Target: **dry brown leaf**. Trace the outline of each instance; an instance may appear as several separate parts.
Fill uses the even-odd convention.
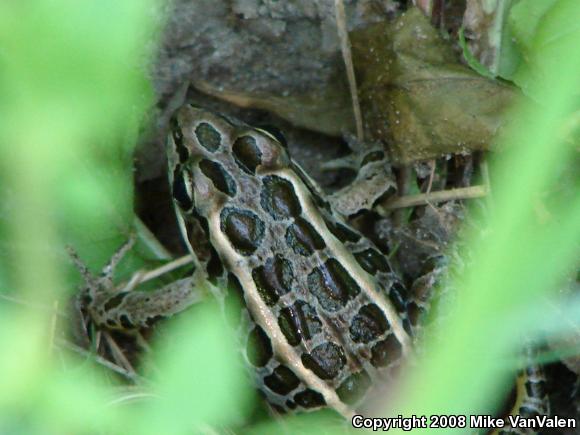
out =
[[[414,161],[430,159],[452,153],[464,153],[488,149],[493,137],[504,124],[504,114],[517,94],[515,88],[481,76],[467,67],[459,63],[451,47],[430,24],[419,10],[412,9],[392,23],[379,23],[363,30],[351,33],[354,61],[360,86],[361,103],[367,132],[373,140],[384,140],[390,145],[393,160],[398,163],[406,164]]]

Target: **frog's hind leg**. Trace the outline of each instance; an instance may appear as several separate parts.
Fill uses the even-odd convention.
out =
[[[546,390],[546,380],[542,366],[535,364],[527,367],[519,375],[517,381],[517,395],[519,400],[516,403],[518,415],[533,417],[537,415],[550,415],[550,406]]]
[[[369,147],[359,146],[354,153],[348,156],[327,162],[322,165],[323,170],[334,170],[343,168],[354,170],[356,174],[355,178],[346,186],[327,197],[334,211],[346,217],[354,215],[363,210],[371,210],[379,199],[394,195],[396,191],[396,184],[389,160],[385,152],[382,144],[375,144]]]
[[[515,391],[515,399],[508,415],[513,417],[528,418],[534,418],[538,416],[550,416],[550,405],[548,396],[546,390],[546,379],[542,367],[535,361],[537,352],[531,343],[526,342],[522,353],[526,367],[519,372],[516,380]],[[535,434],[538,432],[531,428],[524,428],[514,427],[510,425],[510,419],[506,416],[506,425],[501,432],[493,432],[493,434],[519,435],[524,434]]]
[[[127,241],[113,254],[107,263],[103,268],[99,279],[100,283],[103,288],[112,288],[113,286],[114,273],[118,265],[124,257],[133,247],[135,243],[136,239],[134,235],[131,235]]]
[[[92,274],[75,252],[69,248],[70,255],[82,275],[84,283],[77,299],[77,306],[97,327],[128,332],[137,331],[142,328],[148,328],[157,320],[171,316],[180,312],[204,299],[207,292],[203,285],[206,279],[205,272],[198,262],[194,260],[196,267],[193,275],[179,280],[152,291],[140,291],[132,290],[143,280],[144,274],[139,271],[126,285],[114,286],[114,271],[122,259],[134,244],[134,238],[130,238],[128,242],[119,248],[104,267],[98,277]]]
[[[150,327],[158,320],[170,317],[205,299],[206,291],[196,284],[196,278],[192,276],[174,282],[153,291],[123,291],[106,297],[100,300],[98,304],[92,304],[91,311],[91,317],[99,326],[128,332]]]

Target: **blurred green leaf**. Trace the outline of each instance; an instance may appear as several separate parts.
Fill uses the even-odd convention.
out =
[[[354,430],[346,424],[343,417],[331,410],[326,409],[310,413],[305,413],[298,415],[287,416],[277,420],[273,419],[269,421],[257,424],[247,431],[248,435],[263,435],[281,432],[283,433],[307,435],[323,435],[330,434],[334,435],[359,433],[359,430]]]
[[[155,45],[153,37],[160,14],[155,14],[155,0],[135,0],[88,2],[64,0],[32,0],[23,2],[0,2],[0,256],[0,298],[9,293],[14,300],[0,299],[0,345],[3,351],[0,363],[0,429],[11,427],[11,433],[80,433],[93,426],[97,432],[110,422],[114,411],[103,411],[103,379],[76,379],[74,374],[54,365],[53,332],[57,314],[55,302],[68,285],[62,270],[71,268],[63,247],[68,242],[101,267],[125,236],[132,221],[132,150],[142,117],[151,102],[151,89],[147,79],[147,68]]]
[[[467,44],[464,33],[464,28],[462,27],[459,31],[459,43],[463,51],[463,55],[469,66],[475,71],[482,76],[491,79],[495,79],[495,75],[487,68],[479,62],[476,58],[471,52]]]
[[[565,39],[576,38],[580,24],[580,19],[575,9],[577,5],[567,0],[547,0],[543,1],[521,0],[512,8],[508,21],[507,31],[512,37],[511,39],[519,51],[520,64],[514,69],[513,74],[509,74],[503,77],[513,80],[517,84],[528,94],[534,97],[533,88],[534,82],[538,80],[549,80],[546,70],[551,62],[559,63],[561,59],[553,59],[545,55],[553,44],[566,43]],[[580,89],[578,86],[570,90],[575,93],[579,93]],[[567,54],[573,55],[573,52]]]
[[[140,119],[150,102],[151,90],[146,78],[146,69],[149,61],[153,26],[150,13],[152,2],[127,1],[117,2],[108,0],[98,3],[37,0],[30,2],[1,2],[0,7],[0,62],[3,71],[0,77],[0,106],[1,168],[5,183],[0,192],[1,196],[10,195],[8,202],[2,202],[3,213],[11,216],[16,229],[27,229],[23,235],[29,252],[13,251],[21,260],[13,260],[14,267],[37,261],[30,254],[46,256],[47,245],[55,255],[58,245],[55,241],[59,234],[82,251],[86,243],[98,239],[108,241],[107,247],[99,255],[99,263],[104,262],[114,247],[120,243],[119,235],[126,234],[132,220],[132,148],[136,140]],[[12,235],[11,229],[7,226],[5,234]],[[51,257],[51,261],[60,261],[60,257]]]
[[[503,152],[494,156],[491,174],[493,196],[490,200],[493,208],[489,220],[481,223],[466,242],[473,254],[463,274],[455,279],[453,287],[458,289],[455,308],[431,342],[427,343],[429,350],[419,364],[422,370],[416,371],[404,390],[408,395],[404,408],[405,414],[422,413],[460,413],[483,414],[491,412],[493,397],[501,397],[510,386],[509,373],[504,360],[514,349],[514,340],[522,340],[522,324],[515,326],[512,320],[513,314],[523,300],[538,298],[553,291],[565,273],[570,271],[577,259],[580,236],[580,196],[578,180],[568,180],[570,187],[578,192],[571,202],[568,197],[553,197],[547,220],[537,212],[542,192],[553,191],[561,168],[573,161],[574,147],[564,141],[564,126],[576,99],[573,91],[580,83],[580,27],[568,27],[565,37],[557,31],[550,43],[535,45],[536,70],[531,70],[528,76],[529,90],[539,104],[532,107],[522,100],[513,115],[517,120],[501,138]],[[580,17],[580,3],[568,0],[559,2],[554,8],[576,17]],[[533,321],[534,311],[529,311],[526,325]]]
[[[71,371],[69,359],[56,358],[52,339],[55,299],[67,284],[62,272],[67,259],[60,247],[71,242],[92,266],[100,267],[123,240],[132,220],[131,151],[151,96],[146,71],[156,27],[153,1],[134,0],[87,2],[67,0],[34,0],[0,3],[0,253],[0,292],[19,296],[20,305],[0,300],[0,433],[74,433],[93,432],[184,433],[235,425],[247,417],[253,402],[239,363],[238,347],[229,335],[215,306],[197,307],[184,315],[165,336],[159,361],[155,397],[129,408],[107,403],[109,380],[88,364]],[[516,78],[538,102],[538,107],[521,107],[511,131],[502,138],[506,151],[498,155],[492,172],[494,212],[490,222],[480,224],[487,232],[484,237],[472,233],[474,259],[463,278],[457,278],[461,305],[443,325],[440,338],[427,344],[429,351],[398,396],[404,414],[462,411],[480,413],[492,406],[489,402],[508,385],[506,372],[516,361],[508,352],[518,336],[542,312],[537,308],[514,312],[524,298],[537,298],[552,288],[571,263],[577,261],[580,211],[579,195],[550,197],[549,220],[538,221],[535,206],[546,192],[556,192],[557,174],[569,161],[572,151],[565,123],[576,100],[580,74],[578,20],[580,4],[574,0],[549,1],[550,7],[524,10],[536,1],[521,0],[511,19],[525,60]],[[283,424],[297,432],[336,432],[331,411],[287,419]],[[281,426],[270,422],[254,427],[255,433],[271,433]],[[577,179],[569,190],[578,189]]]
[[[509,22],[513,30],[514,36],[518,38],[518,43],[525,51],[529,51],[533,49],[533,41],[540,25],[548,12],[560,0],[546,0],[540,1],[520,0],[513,8],[510,13]]]
[[[187,433],[206,425],[210,427],[223,427],[237,423],[241,423],[252,407],[254,391],[241,360],[239,347],[225,323],[221,311],[214,302],[192,308],[173,325],[163,343],[158,343],[160,348],[156,364],[156,371],[159,383],[158,394],[162,397],[151,404],[140,417],[143,421],[139,423],[139,433]]]

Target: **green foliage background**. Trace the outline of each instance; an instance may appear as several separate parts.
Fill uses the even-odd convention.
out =
[[[63,247],[71,243],[94,269],[98,269],[127,236],[133,223],[131,152],[146,110],[152,105],[152,92],[146,73],[162,21],[159,5],[154,0],[88,1],[56,0],[0,1],[0,433],[128,433],[194,433],[201,428],[234,425],[249,414],[253,401],[251,387],[245,386],[235,352],[212,304],[197,307],[176,326],[172,341],[160,347],[156,378],[150,393],[133,405],[115,405],[105,373],[63,351],[53,328],[64,308],[54,304],[74,288],[77,278]],[[562,186],[562,172],[574,161],[578,162],[580,66],[580,2],[573,0],[521,0],[514,5],[506,27],[512,49],[505,51],[506,76],[522,86],[529,98],[514,109],[513,129],[501,139],[504,151],[495,156],[491,177],[493,188],[485,234],[468,234],[467,245],[474,247],[472,265],[452,283],[461,290],[435,335],[426,344],[428,349],[408,371],[384,414],[478,413],[488,413],[508,384],[506,375],[517,366],[517,360],[508,356],[523,330],[529,334],[565,329],[565,317],[578,318],[580,304],[561,306],[555,292],[566,273],[577,264],[580,235],[580,198],[577,166]],[[331,431],[337,423],[323,415],[289,417],[286,428],[291,431]],[[270,433],[276,423],[268,422],[244,431]],[[538,219],[537,203],[549,204],[548,218]]]

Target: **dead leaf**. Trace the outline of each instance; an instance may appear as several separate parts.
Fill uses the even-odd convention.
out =
[[[346,132],[354,132],[355,128],[351,102],[346,79],[337,76],[332,80],[326,83],[324,87],[318,88],[313,88],[301,93],[295,92],[291,94],[282,96],[264,92],[246,92],[214,86],[208,82],[196,81],[192,83],[195,88],[202,92],[232,103],[240,107],[246,107],[270,111],[299,127],[334,136],[340,136]]]
[[[390,145],[393,160],[400,165],[453,153],[469,153],[476,150],[488,150],[494,136],[505,123],[505,109],[509,107],[517,93],[514,87],[481,76],[459,62],[449,43],[443,39],[418,9],[412,9],[392,23],[379,23],[362,30],[351,33],[354,62],[360,87],[360,97],[366,129],[372,140],[384,140]]]

